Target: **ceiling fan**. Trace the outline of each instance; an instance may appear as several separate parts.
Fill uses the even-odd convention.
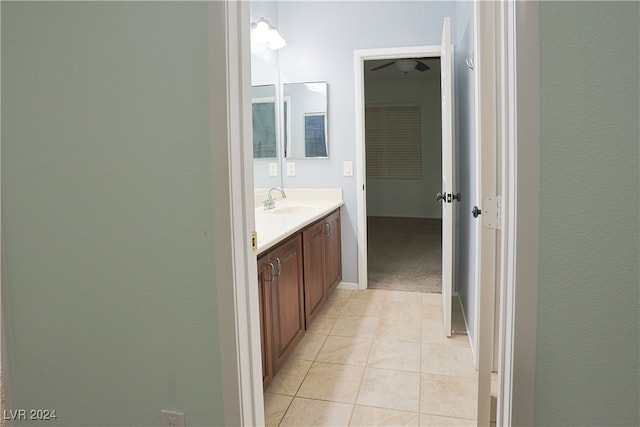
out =
[[[405,74],[414,69],[423,72],[428,70],[431,68],[421,60],[428,58],[425,57],[421,58],[405,58],[392,61],[374,68],[369,71],[376,71],[390,66],[395,64],[398,69],[405,73]]]

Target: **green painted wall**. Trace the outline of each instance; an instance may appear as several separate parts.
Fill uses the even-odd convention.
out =
[[[639,175],[640,145],[640,2],[541,2],[541,221],[539,302],[537,348],[535,424],[540,426],[639,425],[640,379],[640,294],[640,218]]]
[[[202,2],[42,3],[2,1],[2,157],[3,301],[7,325],[7,367],[12,381],[13,409],[56,409],[59,417],[55,425],[76,426],[109,425],[160,425],[160,408],[184,410],[188,426],[223,424],[212,234],[213,198],[211,182],[207,34],[207,4]]]

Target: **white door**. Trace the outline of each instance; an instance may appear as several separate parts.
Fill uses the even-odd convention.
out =
[[[444,17],[443,32],[441,46],[441,84],[442,118],[442,191],[438,198],[442,200],[442,299],[445,336],[450,337],[452,333],[451,320],[453,284],[454,233],[454,217],[455,195],[453,161],[454,157],[453,142],[453,48],[451,42],[450,17]]]

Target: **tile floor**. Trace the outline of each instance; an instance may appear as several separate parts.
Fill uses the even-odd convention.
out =
[[[336,289],[291,356],[265,392],[265,413],[267,426],[475,426],[477,382],[467,335],[456,335],[448,339],[443,336],[441,294],[433,294],[380,290],[349,291]],[[459,319],[453,330],[464,329]]]

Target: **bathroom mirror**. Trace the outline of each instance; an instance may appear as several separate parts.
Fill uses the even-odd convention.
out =
[[[267,52],[261,57],[252,53],[251,58],[253,143],[253,157],[254,187],[257,193],[276,186],[282,186],[281,161],[282,156],[279,130],[280,126],[278,121],[280,116],[278,82],[277,56],[271,55]]]
[[[328,158],[327,123],[327,82],[308,82],[306,83],[289,83],[283,85],[284,129],[283,141],[285,157],[289,159]]]
[[[252,86],[252,111],[253,133],[253,155],[254,159],[277,159],[277,153],[276,96],[276,88],[273,83],[272,85],[266,85]]]

